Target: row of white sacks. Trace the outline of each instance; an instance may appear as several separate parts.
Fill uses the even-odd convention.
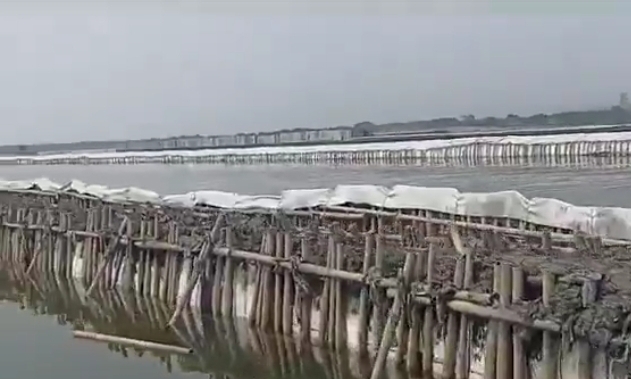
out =
[[[516,136],[465,138],[438,140],[348,144],[330,144],[307,146],[285,146],[245,148],[192,150],[132,152],[78,152],[63,154],[53,154],[34,156],[12,156],[0,157],[0,163],[8,164],[83,163],[157,163],[171,160],[181,162],[194,162],[207,158],[211,162],[223,157],[247,158],[253,161],[278,160],[329,160],[338,159],[345,155],[375,159],[386,158],[389,152],[409,152],[411,158],[426,159],[445,157],[486,157],[531,156],[535,157],[558,156],[579,156],[605,154],[624,156],[631,154],[631,132],[613,132],[535,136]]]
[[[227,192],[210,190],[189,192],[185,194],[162,196],[155,192],[134,187],[113,189],[100,185],[88,185],[76,179],[62,186],[44,178],[34,180],[12,181],[0,181],[0,190],[39,190],[49,192],[69,192],[92,196],[111,202],[138,202],[187,207],[202,205],[234,210],[255,209],[288,210],[347,204],[363,204],[393,210],[425,210],[465,216],[508,218],[546,226],[579,231],[612,239],[631,240],[631,208],[577,206],[556,199],[542,198],[527,198],[516,191],[505,191],[489,193],[475,193],[461,192],[453,188],[433,188],[398,185],[391,188],[372,185],[340,185],[331,189],[307,189],[285,190],[279,195],[250,196]]]

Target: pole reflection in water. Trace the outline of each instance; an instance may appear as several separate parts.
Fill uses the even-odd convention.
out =
[[[124,293],[100,288],[94,291],[90,298],[84,298],[83,294],[85,290],[79,283],[50,275],[26,275],[20,270],[3,264],[0,268],[0,299],[19,303],[21,308],[31,311],[34,315],[54,316],[60,326],[69,326],[74,330],[82,330],[121,337],[193,348],[194,353],[189,355],[178,355],[152,351],[111,343],[105,344],[110,351],[126,358],[132,356],[158,360],[167,372],[172,372],[177,364],[178,371],[206,373],[212,378],[262,378],[343,379],[363,378],[370,376],[370,362],[362,362],[353,354],[340,354],[308,344],[300,344],[298,339],[293,339],[260,331],[249,327],[246,320],[213,319],[188,308],[174,328],[167,328],[168,317],[174,311],[160,302],[136,293]],[[75,341],[74,343],[99,343]]]

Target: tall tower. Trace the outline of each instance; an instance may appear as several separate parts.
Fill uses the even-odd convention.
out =
[[[629,100],[629,97],[627,92],[624,92],[620,94],[620,99],[619,106],[623,109],[627,110],[631,110],[631,104]]]

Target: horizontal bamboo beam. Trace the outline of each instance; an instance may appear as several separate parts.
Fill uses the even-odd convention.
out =
[[[499,232],[504,234],[531,237],[543,238],[544,232],[505,227],[488,224],[474,223],[444,219],[406,214],[398,212],[356,208],[344,206],[326,206],[327,209],[343,212],[368,214],[380,217],[389,217],[401,220],[414,221],[420,221],[435,225],[452,225],[470,229]],[[550,234],[552,240],[564,242],[573,242],[574,238],[574,234],[568,234],[555,232]],[[608,246],[626,246],[631,244],[631,241],[616,239],[603,238],[602,243]],[[533,225],[537,225],[550,228],[551,226],[533,223]],[[458,217],[464,215],[454,215]],[[488,218],[494,216],[484,216]]]
[[[283,214],[298,216],[312,216],[316,215],[325,218],[355,220],[360,220],[369,215],[383,217],[391,217],[402,220],[420,221],[436,225],[454,225],[471,229],[497,231],[506,234],[535,237],[542,238],[544,232],[504,227],[486,224],[472,223],[467,222],[405,214],[398,212],[350,207],[346,206],[325,206],[324,211],[312,210],[305,211],[299,210],[282,210]],[[51,192],[35,190],[1,190],[5,193],[13,193],[19,195],[29,195],[55,197],[61,196],[74,197],[86,200],[102,202],[106,204],[139,206],[168,209],[182,209],[180,207],[158,204],[151,204],[127,202],[112,202],[93,196],[69,192]],[[222,209],[223,212],[229,211],[235,213],[252,214],[252,213],[273,215],[278,213],[278,209],[264,209]],[[631,241],[617,239],[603,238],[602,243],[607,246],[625,246],[630,245]],[[553,241],[572,242],[574,237],[572,234],[556,233],[549,233]],[[201,212],[195,215],[207,217],[206,213]],[[543,227],[550,227],[549,225],[533,224]]]

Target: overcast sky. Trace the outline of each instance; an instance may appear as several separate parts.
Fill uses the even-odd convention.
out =
[[[618,1],[578,2],[573,12],[549,8],[521,9],[522,2],[443,1],[428,12],[428,2],[339,2],[317,7],[308,0],[270,3],[250,1],[212,7],[186,0],[157,2],[137,1],[132,5],[112,0],[109,4],[61,3],[25,0],[18,6],[0,5],[0,119],[2,127],[1,144],[154,137],[185,134],[217,134],[299,127],[326,127],[368,121],[378,123],[415,120],[472,113],[479,116],[535,113],[609,106],[617,102],[620,91],[631,91],[631,16]]]

